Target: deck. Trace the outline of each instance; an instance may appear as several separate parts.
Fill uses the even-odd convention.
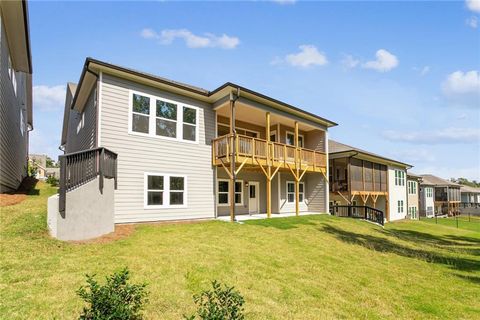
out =
[[[269,166],[280,169],[285,169],[289,170],[298,169],[308,172],[313,172],[326,173],[327,157],[325,153],[275,142],[269,142],[265,140],[248,136],[228,134],[212,140],[212,161],[214,166],[225,166],[232,161],[232,151],[236,148],[235,157],[235,162],[242,166],[262,168],[265,166]],[[235,147],[233,148],[235,142]]]

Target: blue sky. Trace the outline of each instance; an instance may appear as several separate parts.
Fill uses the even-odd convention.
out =
[[[92,57],[212,90],[227,81],[234,82],[325,117],[340,124],[330,130],[330,138],[412,164],[415,173],[431,173],[446,178],[462,176],[480,181],[480,0],[448,2],[259,2],[34,2],[30,3],[30,21],[34,76],[34,130],[31,135],[30,151],[58,157],[66,82],[78,82],[85,57]]]

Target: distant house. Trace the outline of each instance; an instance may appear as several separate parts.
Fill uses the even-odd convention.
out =
[[[412,166],[399,161],[387,158],[370,152],[338,142],[333,140],[329,140],[329,172],[330,206],[339,205],[367,206],[375,208],[384,212],[386,221],[393,221],[407,218],[407,172]]]
[[[425,217],[429,218],[434,217],[435,213],[434,214],[435,203],[434,201],[435,185],[431,182],[425,179],[421,179],[419,187],[419,217]]]
[[[421,177],[412,173],[407,173],[407,204],[408,208],[407,213],[407,217],[411,219],[419,219],[420,204],[419,203],[420,196],[419,191],[419,186],[422,179]]]
[[[460,212],[463,214],[472,213],[476,214],[480,214],[480,188],[476,187],[478,188],[463,185],[460,190],[461,194],[461,199]]]
[[[29,157],[29,162],[36,167],[36,172],[35,177],[38,179],[43,180],[49,177],[50,176],[52,176],[58,179],[59,177],[59,168],[52,167],[48,167],[47,164],[47,155],[43,154],[30,154]]]
[[[27,173],[29,131],[33,129],[32,112],[32,70],[29,31],[27,1],[0,1],[0,126],[0,193],[17,190]]]
[[[421,175],[422,179],[421,185],[427,187],[433,186],[434,192],[433,196],[434,206],[434,215],[455,215],[460,213],[459,209],[461,200],[461,195],[460,191],[461,185],[452,182],[429,174]]]

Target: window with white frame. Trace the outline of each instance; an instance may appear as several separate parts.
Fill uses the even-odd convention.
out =
[[[17,82],[16,75],[10,56],[8,56],[8,74],[13,86],[15,97],[17,94]]]
[[[218,179],[217,203],[220,207],[221,206],[223,205],[226,206],[230,204],[229,180],[223,179]],[[234,189],[235,197],[235,204],[238,205],[243,205],[243,180],[237,180],[235,183],[235,191]]]
[[[405,171],[399,170],[395,170],[395,185],[400,186],[404,186],[405,184]]]
[[[295,182],[289,181],[287,181],[287,202],[290,203],[294,203],[295,201]],[[299,202],[303,202],[304,200],[304,184],[305,183],[301,182],[299,184]]]
[[[20,109],[20,131],[22,135],[23,136],[25,132],[25,125],[24,120],[23,111],[24,110]]]
[[[411,194],[416,194],[417,192],[417,183],[414,181],[408,181],[408,193]]]
[[[156,137],[161,137],[183,141],[198,142],[198,108],[185,105],[181,103],[158,97],[146,94],[136,92],[131,94],[131,123],[130,132],[143,134]]]
[[[295,134],[291,132],[286,132],[286,144],[288,145],[295,146]],[[298,135],[298,146],[303,148],[304,144],[304,139],[303,135]]]
[[[398,200],[397,205],[398,211],[396,212],[400,213],[403,213],[404,211],[404,201],[402,200]]]
[[[254,131],[246,129],[239,127],[235,127],[235,129],[236,133],[242,135],[250,137],[258,138],[259,136],[259,132]],[[222,136],[226,135],[230,133],[230,126],[226,124],[220,123],[218,123],[217,130],[217,136]]]
[[[408,213],[412,219],[416,219],[417,217],[417,207],[413,206],[409,206],[408,211]]]
[[[158,208],[159,207],[165,208],[166,207],[179,207],[186,206],[186,176],[178,175],[157,174],[151,173],[145,173],[145,203],[146,207]]]
[[[425,193],[427,198],[432,198],[433,196],[433,188],[429,187],[426,187],[425,189]]]

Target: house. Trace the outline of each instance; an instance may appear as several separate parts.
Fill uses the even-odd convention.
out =
[[[106,148],[115,159],[111,166],[116,168],[117,188],[114,192],[113,218],[116,223],[211,218],[226,216],[233,219],[239,215],[293,213],[328,213],[327,160],[328,128],[337,125],[333,122],[247,88],[229,82],[211,91],[90,58],[87,58],[78,85],[70,83],[67,88],[61,147],[67,155],[60,158],[62,175],[62,161],[67,161],[70,153],[74,155],[99,148]]]
[[[34,166],[35,166],[36,170],[35,177],[36,178],[40,180],[44,180],[50,176],[52,176],[58,179],[59,177],[59,168],[55,167],[49,167],[47,164],[47,155],[43,154],[30,154],[29,157],[29,163]]]
[[[430,174],[421,175],[422,179],[421,185],[426,187],[427,186],[433,186],[434,191],[433,195],[434,207],[434,215],[454,215],[459,214],[460,200],[460,189],[461,185],[452,182],[435,176]]]
[[[435,184],[427,179],[421,179],[419,186],[419,217],[424,217],[431,218],[435,216],[434,209],[435,205],[434,200],[435,188]]]
[[[407,213],[407,217],[414,220],[419,219],[420,203],[419,205],[420,196],[419,189],[420,181],[422,180],[420,176],[409,172],[407,172],[407,205],[408,209]]]
[[[461,194],[461,199],[460,212],[463,214],[480,214],[480,188],[463,185],[460,190]]]
[[[407,216],[407,191],[406,184],[407,170],[413,166],[391,159],[354,147],[332,140],[328,142],[329,148],[329,174],[330,206],[338,205],[365,206],[374,208],[383,212],[386,221],[393,221],[403,219]],[[355,210],[361,210],[356,207]]]
[[[33,130],[32,111],[32,69],[30,45],[27,1],[0,1],[0,124],[0,193],[13,191],[17,189],[27,174],[28,162],[28,151],[29,131]]]

